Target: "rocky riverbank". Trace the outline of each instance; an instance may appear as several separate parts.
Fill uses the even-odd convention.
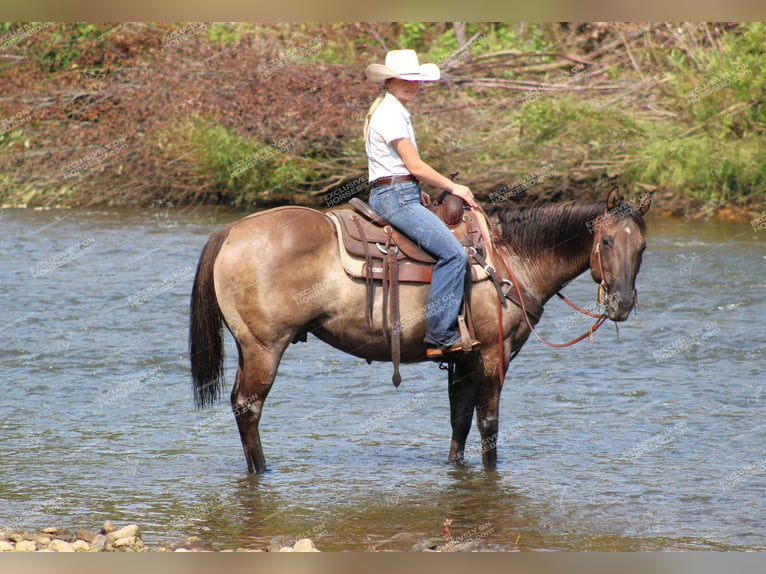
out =
[[[150,547],[144,544],[139,525],[131,524],[118,528],[110,521],[106,521],[97,532],[81,529],[73,530],[49,527],[34,531],[5,528],[0,528],[0,552],[187,552],[197,552],[204,551],[201,538],[194,536],[187,537],[172,545],[160,545],[156,547]],[[291,541],[293,544],[272,544],[268,549],[249,549],[243,548],[224,550],[228,552],[320,552],[310,538]]]

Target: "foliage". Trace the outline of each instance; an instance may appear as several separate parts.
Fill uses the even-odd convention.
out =
[[[288,138],[266,144],[258,141],[241,137],[223,126],[205,118],[189,120],[185,136],[192,145],[201,171],[216,183],[237,205],[252,206],[272,202],[275,197],[293,191],[309,176],[303,161],[299,158],[293,157],[289,152],[292,146]]]
[[[366,161],[360,131],[365,111],[380,88],[364,81],[364,66],[381,61],[386,49],[414,48],[422,60],[440,63],[447,82],[423,88],[413,117],[423,158],[443,173],[459,168],[462,180],[485,200],[493,190],[526,178],[535,184],[512,201],[585,196],[607,177],[629,187],[656,188],[669,200],[760,205],[766,197],[763,93],[766,88],[766,25],[762,23],[464,23],[465,39],[475,41],[461,54],[454,22],[356,23],[296,23],[130,24],[56,23],[46,26],[0,22],[0,34],[35,30],[13,42],[13,56],[0,61],[3,132],[0,136],[0,195],[46,198],[42,203],[92,204],[100,202],[149,203],[159,198],[175,202],[217,201],[244,206],[318,202],[317,194],[365,173]],[[127,138],[127,150],[98,162],[64,192],[59,175],[68,162],[90,155],[121,136]],[[174,35],[180,39],[171,46],[164,40]],[[546,178],[529,178],[545,168]],[[17,126],[14,118],[31,118]]]

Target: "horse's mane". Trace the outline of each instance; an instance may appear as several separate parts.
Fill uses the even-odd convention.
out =
[[[536,255],[544,251],[554,250],[564,256],[576,254],[580,241],[587,237],[592,237],[597,224],[596,218],[605,214],[605,204],[603,200],[577,200],[569,202],[541,204],[530,206],[492,206],[485,210],[499,234],[500,243],[507,245],[518,253],[526,255]],[[632,218],[645,233],[646,225],[640,214],[628,203],[622,203],[613,208],[612,213],[619,213]]]

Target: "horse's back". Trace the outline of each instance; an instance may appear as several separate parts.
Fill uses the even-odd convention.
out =
[[[255,255],[258,265],[283,259],[294,260],[302,256],[316,257],[323,248],[330,247],[334,244],[334,227],[329,219],[319,211],[310,208],[298,206],[284,206],[251,214],[231,224],[226,247],[233,251],[239,251],[243,261],[251,261]]]

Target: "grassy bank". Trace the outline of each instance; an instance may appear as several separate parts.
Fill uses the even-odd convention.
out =
[[[5,56],[0,62],[5,81],[0,88],[0,205],[148,205],[152,203],[226,203],[250,210],[287,202],[321,206],[324,196],[366,174],[361,129],[364,113],[379,89],[363,79],[365,65],[382,60],[386,47],[411,47],[441,66],[445,83],[426,86],[416,110],[419,145],[425,158],[443,172],[459,168],[462,180],[486,200],[500,189],[509,201],[522,202],[600,195],[607,184],[618,183],[630,193],[653,191],[661,208],[681,213],[690,209],[762,208],[766,194],[763,93],[766,38],[765,24],[613,24],[591,23],[549,24],[419,24],[102,24],[0,25]]]

